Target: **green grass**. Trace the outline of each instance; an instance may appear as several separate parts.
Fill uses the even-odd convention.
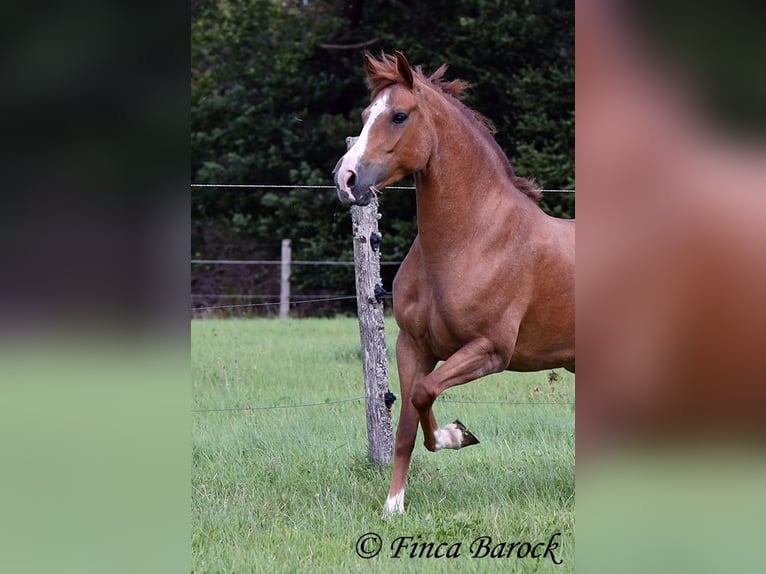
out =
[[[364,396],[357,321],[352,319],[294,319],[202,320],[192,321],[193,410],[252,406],[252,410],[193,412],[192,525],[193,572],[362,572],[371,568],[384,572],[434,571],[571,572],[574,566],[574,378],[566,371],[557,371],[558,380],[551,380],[548,373],[502,373],[447,391],[434,406],[440,425],[459,418],[482,442],[465,450],[428,453],[418,438],[410,470],[404,516],[385,521],[379,518],[389,485],[390,468],[376,469],[368,465]],[[558,566],[547,559],[471,558],[470,543],[479,536],[491,536],[494,542],[547,542],[555,532],[561,532],[556,558],[565,562]],[[391,545],[399,536],[412,536],[414,542],[461,543],[460,558],[409,558],[409,547],[393,558]],[[384,542],[381,554],[369,561],[355,554],[356,539],[368,532],[378,533]],[[387,327],[392,392],[400,394],[393,350],[397,326],[390,320]],[[464,401],[563,403],[559,404],[471,404],[447,401]],[[259,408],[316,403],[321,405],[289,408]],[[396,425],[399,402],[393,408]]]

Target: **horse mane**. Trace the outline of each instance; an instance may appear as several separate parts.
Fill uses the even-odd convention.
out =
[[[542,193],[533,180],[516,175],[507,157],[494,138],[496,130],[491,120],[482,114],[466,106],[462,101],[471,83],[460,79],[445,81],[444,76],[448,68],[447,64],[443,64],[429,76],[425,75],[420,66],[412,67],[413,81],[422,85],[429,86],[450,99],[458,110],[473,119],[482,134],[491,144],[502,161],[513,186],[536,202],[541,199]],[[406,81],[399,72],[396,58],[392,55],[381,53],[381,59],[368,58],[367,81],[372,100],[383,90],[391,85],[402,84],[406,85]]]

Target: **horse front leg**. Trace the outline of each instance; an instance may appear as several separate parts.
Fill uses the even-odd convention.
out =
[[[413,384],[432,371],[436,363],[436,359],[424,356],[412,342],[411,338],[402,330],[397,338],[396,353],[400,384],[401,406],[395,442],[395,455],[389,492],[384,507],[383,517],[387,518],[394,514],[400,514],[404,512],[404,496],[408,471],[418,429],[418,414],[411,400]]]
[[[441,393],[451,387],[469,382],[489,374],[499,372],[505,369],[509,363],[512,351],[501,352],[488,339],[477,339],[462,347],[438,368],[427,376],[416,382],[412,391],[412,402],[417,411],[424,434],[424,445],[430,451],[434,452],[445,448],[456,449],[479,443],[478,439],[458,420],[439,428],[432,410],[433,403]]]

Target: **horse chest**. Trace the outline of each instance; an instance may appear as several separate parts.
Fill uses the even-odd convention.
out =
[[[513,332],[513,326],[508,324],[508,301],[503,289],[489,285],[485,282],[478,282],[467,276],[461,276],[460,280],[445,283],[427,272],[417,244],[400,271],[394,286],[395,313],[400,327],[419,341],[424,350],[440,359],[445,360],[466,344],[478,338],[496,339],[502,348],[507,333]]]

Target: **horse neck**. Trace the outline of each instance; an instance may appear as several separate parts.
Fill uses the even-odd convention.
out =
[[[418,230],[423,245],[427,250],[430,245],[444,253],[452,245],[459,247],[462,239],[469,235],[473,240],[480,228],[488,233],[478,234],[491,238],[490,230],[500,221],[506,229],[520,213],[528,211],[532,202],[513,186],[508,174],[508,167],[490,135],[481,132],[482,128],[474,118],[458,109],[456,105],[442,101],[436,109],[440,123],[436,130],[434,149],[426,168],[415,174],[417,192]]]

